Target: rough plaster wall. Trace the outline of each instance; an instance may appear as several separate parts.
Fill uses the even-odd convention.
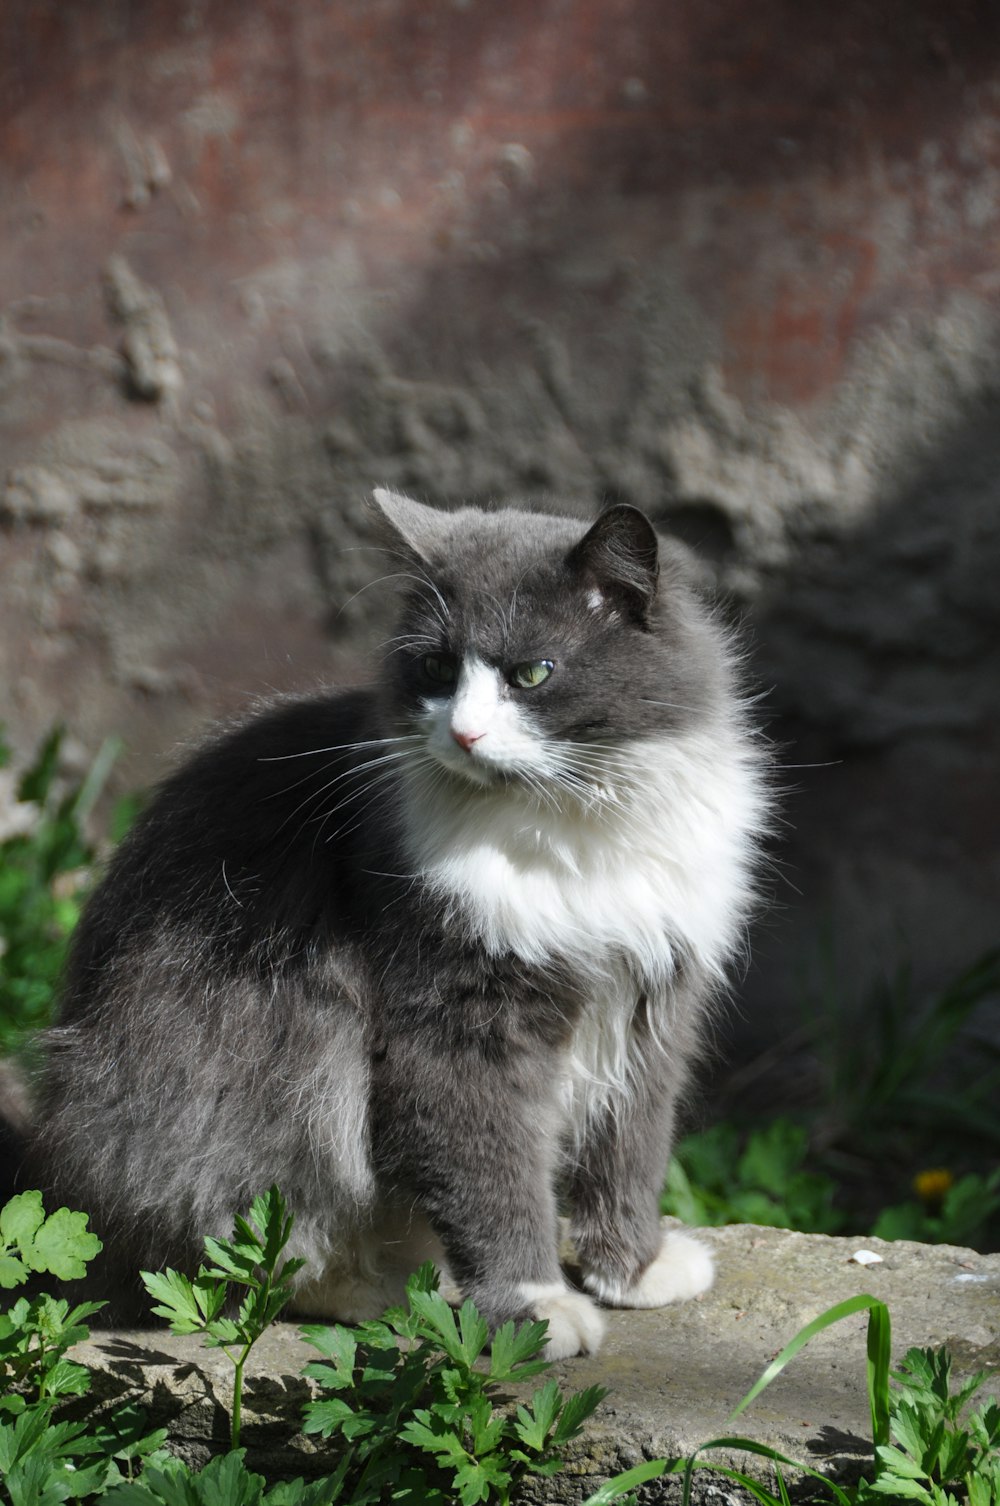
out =
[[[998,868],[998,335],[1000,215],[1000,34],[991,7],[849,3],[841,13],[780,1],[661,4],[377,4],[61,4],[20,0],[1,17],[0,248],[0,705],[21,749],[59,714],[91,748],[111,729],[128,741],[124,783],[157,774],[178,739],[259,691],[356,676],[385,604],[362,504],[373,481],[443,501],[528,495],[587,510],[608,497],[635,502],[684,536],[750,623],[772,718],[795,772],[780,910],[761,938],[747,996],[796,1008],[828,930],[845,971],[860,979],[902,954],[934,982],[995,939]]]

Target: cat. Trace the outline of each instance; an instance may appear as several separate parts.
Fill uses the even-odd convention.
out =
[[[114,857],[79,926],[68,967],[61,1020],[51,1036],[35,1155],[47,1187],[89,1213],[107,1245],[105,1279],[123,1285],[140,1265],[196,1265],[203,1235],[225,1233],[252,1196],[276,1180],[295,1213],[294,1252],[308,1258],[295,1299],[298,1311],[353,1322],[374,1316],[400,1297],[409,1270],[433,1257],[494,1328],[508,1319],[547,1318],[550,1359],[596,1350],[605,1326],[601,1306],[653,1307],[703,1292],[714,1276],[710,1252],[691,1235],[662,1232],[658,1206],[678,1101],[756,899],[759,847],[768,809],[767,757],[739,694],[736,650],[688,580],[688,566],[636,508],[617,504],[587,523],[518,509],[442,511],[380,488],[371,508],[402,589],[401,619],[375,686],[278,701],[218,735],[167,780]],[[584,1289],[569,1284],[559,1263],[558,1198],[567,1203]]]

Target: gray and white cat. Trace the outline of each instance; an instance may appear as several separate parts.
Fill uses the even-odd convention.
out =
[[[53,1034],[35,1162],[57,1196],[88,1210],[108,1245],[111,1276],[123,1281],[141,1265],[195,1261],[203,1234],[225,1232],[252,1195],[277,1180],[294,1210],[296,1251],[309,1259],[297,1297],[300,1311],[358,1321],[399,1298],[406,1274],[427,1255],[438,1259],[491,1323],[546,1317],[552,1358],[596,1349],[604,1327],[598,1305],[652,1307],[702,1292],[712,1281],[711,1255],[691,1236],[662,1233],[657,1209],[679,1095],[753,904],[758,839],[766,814],[766,758],[741,708],[728,641],[642,513],[617,505],[592,524],[515,510],[442,512],[378,490],[374,509],[404,586],[401,622],[377,686],[276,703],[210,744],[168,780],[114,859],[81,924],[69,968],[61,1025]],[[585,1292],[568,1285],[558,1259],[557,1199],[567,1201]]]

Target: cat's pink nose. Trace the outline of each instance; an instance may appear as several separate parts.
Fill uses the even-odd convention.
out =
[[[466,752],[470,751],[473,745],[481,739],[485,734],[483,733],[476,734],[464,733],[452,728],[451,735],[454,741]]]

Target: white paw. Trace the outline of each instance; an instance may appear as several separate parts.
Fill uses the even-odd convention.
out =
[[[665,1235],[658,1255],[635,1283],[627,1287],[596,1272],[589,1272],[584,1279],[585,1288],[607,1305],[625,1308],[652,1308],[695,1297],[708,1290],[714,1279],[714,1257],[711,1251],[697,1240],[683,1233],[672,1231]]]
[[[546,1360],[555,1360],[595,1352],[601,1343],[605,1328],[605,1320],[589,1298],[558,1283],[548,1285],[525,1283],[520,1290],[523,1300],[530,1308],[536,1320],[548,1320],[548,1339],[543,1352]]]

